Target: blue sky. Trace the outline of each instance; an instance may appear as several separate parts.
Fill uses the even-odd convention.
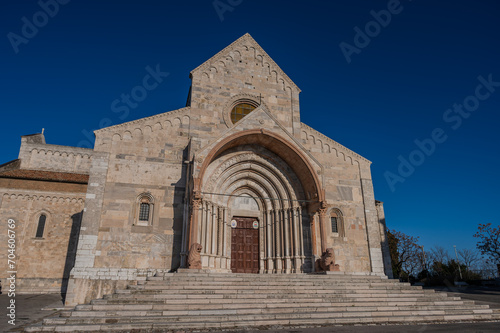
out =
[[[39,14],[42,8],[38,1],[3,1],[0,17],[1,35],[0,89],[1,131],[0,164],[17,158],[21,135],[39,132],[44,127],[47,143],[75,146],[91,145],[88,134],[103,125],[116,124],[176,109],[185,105],[190,83],[189,72],[245,33],[250,33],[256,40],[302,90],[300,97],[302,121],[372,161],[372,169],[376,198],[384,202],[388,227],[419,237],[424,247],[442,246],[452,252],[453,247],[474,249],[476,241],[472,236],[480,223],[500,224],[496,210],[499,200],[498,187],[500,96],[499,34],[500,30],[500,4],[493,0],[464,1],[396,0],[386,1],[258,1],[254,0],[186,1],[59,1],[57,12],[53,1],[40,1],[52,15]],[[112,102],[142,82],[148,67],[157,67],[170,74],[124,117],[112,111]],[[402,159],[410,161],[417,165],[411,170],[397,171]],[[427,155],[415,144],[415,140],[427,143]],[[469,108],[454,112],[454,104],[465,104]],[[429,143],[434,131],[438,131],[434,138],[434,149]]]

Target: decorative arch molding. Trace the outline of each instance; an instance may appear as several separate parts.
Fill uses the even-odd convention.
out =
[[[246,34],[241,37],[225,48],[208,60],[190,72],[190,77],[193,78],[196,73],[200,73],[203,76],[209,76],[213,68],[217,69],[217,65],[220,68],[226,68],[232,66],[242,58],[242,52],[245,53],[249,52],[250,58],[257,62],[255,65],[269,68],[269,73],[274,72],[275,74],[273,78],[275,82],[283,81],[283,86],[288,86],[294,89],[295,91],[300,92],[298,87],[283,71],[265,51],[260,46],[247,32]]]
[[[342,145],[321,133],[315,130],[309,126],[301,122],[301,138],[305,144],[309,146],[313,146],[318,145],[320,150],[325,153],[332,153],[338,158],[352,165],[359,165],[361,161],[361,163],[366,163],[371,164],[371,162],[365,158]],[[329,147],[327,149],[323,148],[327,146]]]
[[[330,207],[328,210],[328,214],[335,213],[336,213],[340,216],[343,216],[343,214],[340,208],[333,206],[335,207]]]
[[[264,147],[278,156],[295,172],[304,189],[307,200],[314,201],[318,203],[324,201],[325,194],[315,170],[303,152],[279,135],[270,131],[262,129],[253,129],[239,132],[227,137],[214,146],[202,162],[197,173],[194,178],[194,187],[193,189],[195,193],[200,193],[203,185],[202,183],[206,170],[215,159],[228,149],[245,144],[254,144]]]
[[[286,195],[286,193],[282,193],[283,189],[279,189],[273,188],[273,184],[271,180],[264,178],[261,174],[257,174],[248,174],[243,177],[236,175],[235,180],[231,182],[224,186],[223,190],[228,193],[232,193],[240,188],[246,187],[250,188],[263,189],[264,193],[265,193],[263,198],[272,198],[281,199],[274,203],[270,201],[270,206],[266,206],[267,209],[271,209],[288,208],[289,204],[288,201],[289,199]]]
[[[140,203],[141,202],[145,199],[147,199],[149,202],[150,203],[154,204],[155,199],[153,195],[149,192],[144,192],[140,194],[139,194],[136,199],[136,203]]]
[[[227,179],[227,175],[242,171],[247,172],[259,173],[269,179],[269,181],[275,184],[280,184],[286,191],[290,199],[294,200],[301,199],[306,199],[300,182],[295,174],[283,172],[288,166],[277,156],[273,156],[267,151],[256,152],[251,150],[230,156],[224,160],[212,170],[210,167],[210,178],[204,181],[204,188],[209,192],[213,192],[215,188],[221,188]],[[296,193],[294,189],[298,191]]]
[[[191,121],[191,117],[187,114],[175,116],[174,113],[172,116],[164,120],[150,117],[151,118],[144,118],[149,120],[148,123],[141,123],[138,121],[130,123],[140,127],[128,126],[126,130],[110,134],[112,141],[133,140],[137,140],[148,136],[152,133],[165,132],[178,129],[188,129]],[[123,130],[124,128],[118,127],[117,129]]]
[[[56,156],[69,157],[71,154],[75,157],[79,157],[83,159],[91,159],[92,155],[91,153],[72,152],[70,151],[62,151],[46,149],[42,148],[42,149],[38,148],[34,148],[30,150],[31,155],[32,154],[43,155],[51,155]],[[63,154],[66,154],[66,156],[63,156]]]
[[[34,195],[15,193],[4,193],[2,197],[7,199],[30,200],[35,200],[49,202],[53,202],[75,204],[74,203],[83,204],[85,199],[77,197],[64,197],[60,196],[42,195]]]

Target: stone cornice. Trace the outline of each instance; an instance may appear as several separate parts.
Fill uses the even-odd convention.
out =
[[[23,200],[35,200],[51,202],[68,203],[73,203],[84,204],[84,199],[80,196],[64,196],[53,194],[55,195],[47,194],[35,194],[19,193],[21,192],[16,193],[12,192],[8,193],[3,192],[1,197],[5,198]]]
[[[321,133],[309,126],[304,123],[301,122],[301,130],[306,130],[310,132],[314,135],[322,138],[327,140],[328,142],[332,144],[337,148],[351,156],[354,159],[364,162],[371,164],[372,162],[351,150],[335,141],[332,139]]]
[[[135,120],[115,125],[100,129],[94,131],[95,134],[123,129],[131,125],[138,124],[143,124],[148,121],[156,120],[160,118],[165,118],[168,116],[175,116],[183,113],[190,110],[190,106],[183,108],[166,112]]]

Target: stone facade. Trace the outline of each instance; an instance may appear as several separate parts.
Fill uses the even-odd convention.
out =
[[[22,137],[19,159],[0,166],[0,238],[0,253],[7,258],[8,242],[7,221],[12,218],[16,223],[16,257],[17,275],[16,288],[18,292],[33,293],[60,292],[65,293],[70,271],[74,264],[85,197],[87,191],[88,167],[92,154],[92,150],[45,144],[43,134]],[[0,261],[0,277],[5,287],[8,268],[7,259]],[[46,217],[43,230],[37,230],[41,214]]]
[[[300,122],[299,89],[250,35],[246,34],[190,73],[192,82],[187,107],[95,131],[96,139],[94,150],[47,145],[43,142],[29,144],[24,142],[19,155],[21,169],[88,175],[88,180],[75,197],[74,205],[60,203],[53,210],[61,213],[60,221],[69,225],[68,217],[72,210],[84,210],[78,237],[78,248],[71,272],[68,288],[67,305],[81,304],[146,276],[186,267],[188,250],[193,243],[202,244],[201,261],[203,271],[233,272],[239,247],[232,240],[234,218],[252,218],[258,231],[253,258],[260,274],[299,274],[313,271],[315,262],[327,248],[332,248],[340,271],[348,273],[385,275],[391,271],[386,244],[383,206],[375,201],[370,170],[371,162],[304,124]],[[28,216],[50,206],[16,203],[7,184],[0,205],[0,214],[3,222],[17,210]],[[239,104],[254,109],[239,121],[233,122],[232,111]],[[35,268],[25,275],[38,279],[45,278],[43,271]],[[25,259],[43,258],[26,249]],[[60,236],[70,243],[69,228],[65,235],[61,230]],[[61,242],[46,251],[61,250]],[[27,236],[22,242],[36,242]]]

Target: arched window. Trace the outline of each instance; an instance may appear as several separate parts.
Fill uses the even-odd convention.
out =
[[[331,229],[333,233],[338,233],[338,217],[336,216],[331,216]]]
[[[251,112],[257,107],[253,105],[248,103],[240,103],[236,105],[232,108],[231,115],[231,120],[234,124],[243,118]]]
[[[343,218],[341,211],[335,208],[331,210],[330,215],[330,220],[331,232],[335,234],[338,234],[339,237],[345,237]]]
[[[47,217],[45,214],[41,214],[38,219],[38,223],[36,233],[36,238],[43,238],[44,230]]]
[[[135,222],[136,225],[147,226],[152,224],[152,221],[154,209],[153,210],[154,204],[154,200],[153,196],[149,193],[143,193],[138,196],[137,201],[136,207]]]
[[[139,217],[139,221],[149,221],[150,213],[150,205],[149,203],[141,202],[140,205]]]

